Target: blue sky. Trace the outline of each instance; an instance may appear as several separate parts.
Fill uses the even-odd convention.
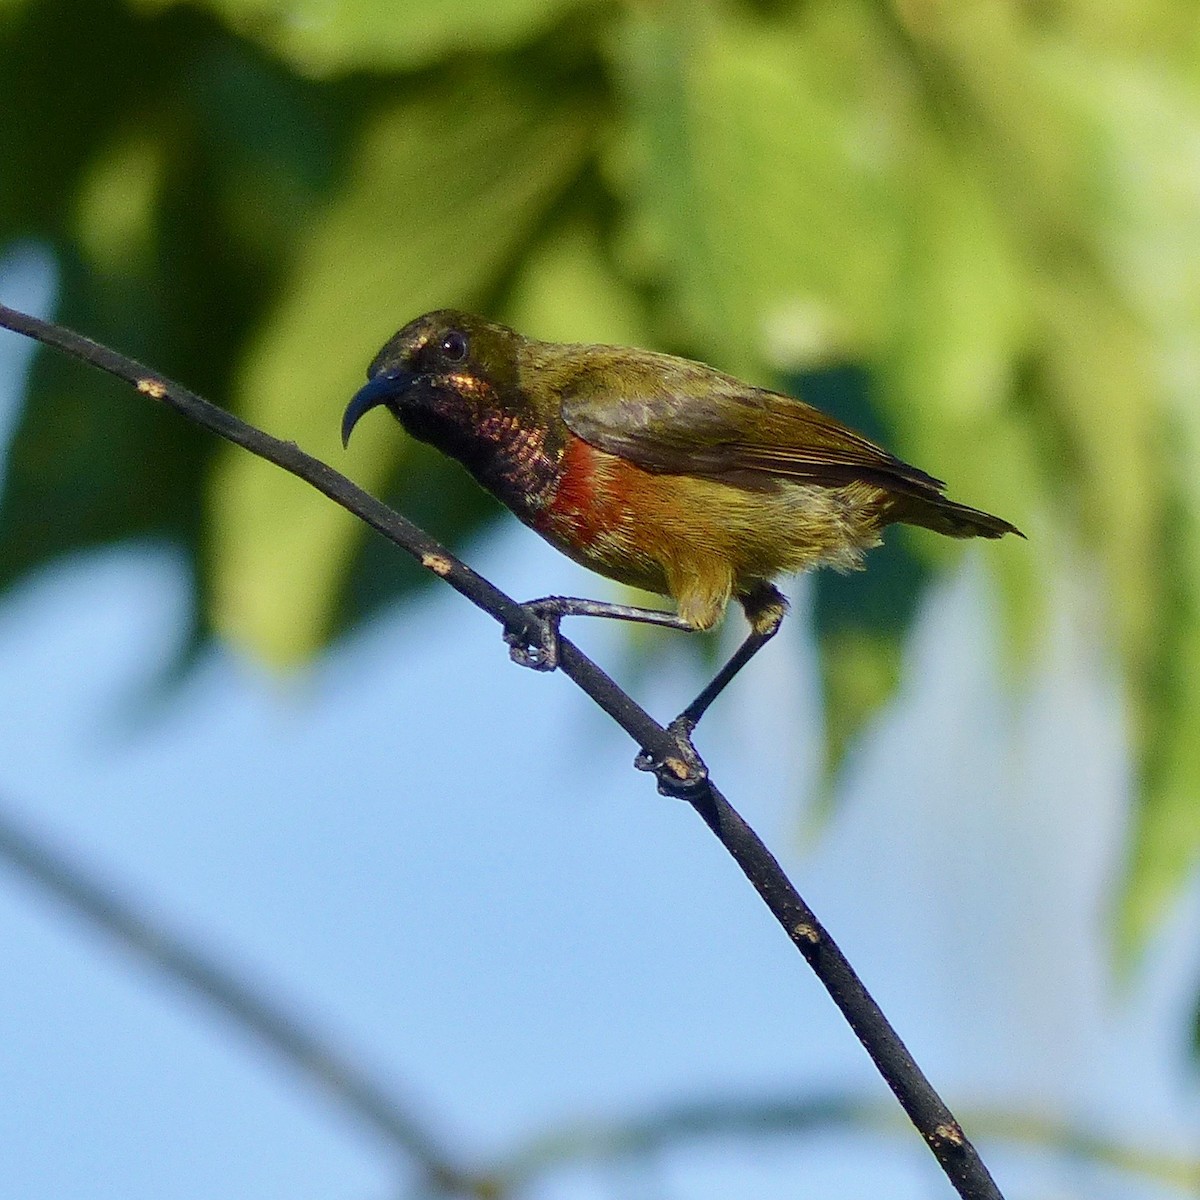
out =
[[[380,617],[298,679],[283,681],[218,647],[169,695],[154,686],[182,634],[186,578],[170,549],[143,544],[85,555],[45,569],[0,600],[0,805],[289,1003],[384,1075],[467,1156],[488,1156],[567,1119],[623,1114],[694,1096],[804,1095],[823,1086],[885,1096],[861,1048],[769,915],[694,814],[629,768],[635,747],[565,680],[512,667],[493,623],[442,587]],[[819,717],[802,582],[791,587],[798,615],[707,718],[697,741],[722,787],[778,854],[951,1105],[1029,1107],[1155,1147],[1188,1149],[1200,1109],[1184,1050],[1190,1001],[1200,973],[1200,903],[1190,894],[1135,978],[1121,988],[1108,968],[1107,915],[1129,797],[1120,697],[1099,641],[1087,571],[1062,578],[1032,677],[1007,683],[981,561],[982,549],[926,601],[908,655],[908,685],[849,765],[835,818],[815,838],[803,815],[815,787]],[[272,1056],[0,865],[0,1126],[5,1132],[0,1194],[23,1197],[394,1196],[397,1177],[389,1156]],[[576,1171],[548,1181],[537,1196],[949,1196],[935,1165],[914,1135],[881,1143],[854,1137],[682,1150],[639,1172]],[[607,594],[603,585],[511,522],[472,550],[472,563],[512,594]],[[672,714],[700,683],[701,665],[655,633],[665,651],[640,670],[625,630],[595,621],[570,631],[661,717]],[[1009,1197],[1169,1195],[983,1145]],[[12,412],[23,345],[0,335],[0,437]],[[46,303],[45,281],[13,264],[0,273],[0,296],[21,306]]]

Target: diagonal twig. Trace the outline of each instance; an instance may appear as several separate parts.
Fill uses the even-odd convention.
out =
[[[611,1163],[667,1153],[688,1142],[745,1142],[775,1138],[791,1140],[823,1132],[869,1136],[904,1134],[907,1129],[895,1108],[851,1092],[830,1090],[799,1097],[793,1094],[739,1098],[691,1099],[665,1104],[634,1115],[576,1120],[527,1141],[490,1173],[504,1189],[517,1192],[557,1171],[571,1170],[583,1163]],[[1121,1173],[1195,1196],[1200,1188],[1200,1158],[1126,1143],[1042,1112],[980,1107],[971,1111],[970,1123],[994,1141],[1008,1143],[1015,1149],[1034,1150],[1087,1167]]]
[[[973,1146],[846,959],[763,843],[701,770],[698,777],[679,758],[679,743],[574,644],[562,638],[559,667],[624,729],[659,767],[660,788],[671,772],[693,783],[683,795],[726,848],[825,987],[963,1200],[1004,1200]],[[299,447],[266,434],[130,358],[63,327],[0,305],[0,325],[46,344],[117,377],[207,429],[303,479],[407,552],[510,630],[536,643],[542,628],[535,615],[464,564],[420,528]]]
[[[491,1182],[466,1170],[382,1080],[376,1078],[277,1000],[268,999],[263,989],[247,980],[160,919],[150,916],[143,905],[121,896],[115,887],[33,832],[8,813],[0,809],[0,858],[82,917],[111,936],[166,977],[197,994],[283,1058],[389,1146],[403,1151],[416,1165],[431,1188],[439,1192],[476,1197],[493,1195]]]

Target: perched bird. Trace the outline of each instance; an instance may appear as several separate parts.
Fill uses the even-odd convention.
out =
[[[855,569],[889,523],[905,522],[954,537],[998,537],[1019,531],[1007,521],[947,499],[942,482],[900,460],[826,414],[790,396],[752,386],[695,361],[640,349],[541,342],[462,311],[438,310],[411,321],[388,341],[368,369],[368,381],[346,408],[341,429],[344,443],[365,412],[384,404],[409,433],[455,458],[522,521],[576,561],[609,578],[674,599],[676,613],[563,597],[531,602],[549,629],[544,647],[514,647],[518,660],[547,669],[556,664],[557,624],[564,615],[598,615],[700,631],[713,627],[733,597],[745,610],[752,631],[738,651],[672,725],[685,739],[715,696],[778,628],[788,604],[772,580],[819,565]]]

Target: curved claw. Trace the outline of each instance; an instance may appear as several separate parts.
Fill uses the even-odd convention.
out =
[[[559,662],[559,623],[562,616],[551,609],[544,609],[538,601],[523,604],[522,608],[536,619],[540,628],[540,640],[533,644],[524,632],[510,627],[506,628],[503,637],[509,647],[510,657],[516,664],[538,671],[549,672],[557,669]]]
[[[689,801],[708,786],[708,770],[692,744],[690,736],[692,724],[681,715],[668,725],[667,731],[675,741],[677,754],[668,755],[660,760],[643,748],[634,761],[634,768],[652,773],[656,776],[659,794]]]

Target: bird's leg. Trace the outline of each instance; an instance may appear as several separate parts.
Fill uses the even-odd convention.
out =
[[[542,625],[542,636],[538,644],[532,644],[519,632],[509,629],[504,634],[512,659],[519,664],[536,670],[551,671],[557,667],[559,652],[559,625],[564,616],[594,616],[650,624],[692,632],[693,626],[674,613],[572,597],[549,596],[527,602],[522,607],[538,618]]]
[[[777,632],[787,611],[788,602],[781,592],[771,584],[765,582],[756,585],[752,590],[738,597],[751,627],[751,632],[731,657],[693,701],[667,727],[681,740],[690,743],[690,735],[707,709],[737,674],[750,660]]]
[[[691,741],[691,734],[703,714],[734,677],[778,630],[788,607],[787,599],[770,583],[761,583],[738,598],[751,625],[751,632],[712,680],[688,706],[666,728],[675,739],[686,774],[678,782],[672,777],[679,772],[670,770],[672,764],[658,761],[644,749],[635,760],[635,768],[656,773],[661,793],[687,798],[691,790],[702,783],[708,774]]]

